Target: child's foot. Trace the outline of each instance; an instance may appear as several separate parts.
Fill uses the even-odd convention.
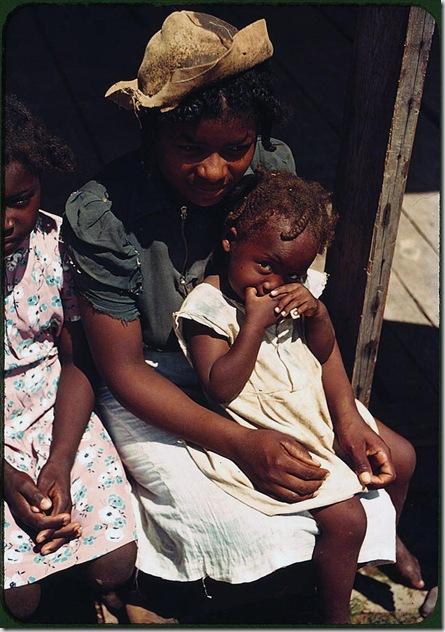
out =
[[[423,589],[425,585],[422,576],[420,565],[417,559],[407,548],[400,538],[397,535],[396,544],[396,562],[393,568],[396,572],[402,583],[412,588],[419,589]]]

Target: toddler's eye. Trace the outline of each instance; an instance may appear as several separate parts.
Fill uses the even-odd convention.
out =
[[[272,270],[272,265],[266,262],[259,262],[259,264],[260,268],[264,271],[271,272]]]
[[[306,280],[307,276],[307,272],[305,271],[303,272],[299,272],[292,275],[290,275],[286,276],[286,282],[289,283],[299,283],[303,284]]]

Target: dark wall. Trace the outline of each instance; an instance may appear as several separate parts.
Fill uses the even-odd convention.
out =
[[[118,80],[135,78],[148,39],[161,25],[166,16],[177,7],[157,7],[134,5],[59,5],[28,5],[17,10],[9,16],[5,29],[4,77],[7,91],[16,93],[38,112],[49,126],[70,144],[78,158],[78,170],[75,176],[53,177],[44,183],[45,195],[43,205],[48,211],[61,212],[68,193],[92,177],[103,164],[138,144],[138,123],[135,116],[102,98],[107,88]],[[357,7],[293,6],[252,6],[189,5],[188,8],[212,13],[240,27],[265,16],[275,50],[274,61],[280,93],[293,109],[292,117],[283,129],[275,133],[288,142],[294,153],[299,174],[307,178],[320,180],[327,187],[333,186],[352,49]],[[430,168],[417,169],[416,190],[437,190],[439,179],[438,90],[439,65],[434,61],[426,92],[428,114],[421,113],[419,128],[423,126],[425,140],[418,144],[413,161],[415,165],[417,154]]]

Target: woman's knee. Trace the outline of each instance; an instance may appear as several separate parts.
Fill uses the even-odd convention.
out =
[[[380,421],[376,419],[380,434],[390,449],[393,463],[396,470],[396,482],[399,483],[409,481],[416,467],[416,454],[413,446],[410,441],[393,431]]]
[[[41,585],[37,582],[32,584],[11,588],[4,591],[4,601],[6,608],[11,615],[20,621],[28,621],[36,611],[39,605],[41,597]]]
[[[133,574],[135,566],[136,552],[136,542],[131,542],[90,562],[85,566],[85,570],[88,582],[97,591],[103,594],[113,591],[123,586],[129,581]]]
[[[416,466],[416,454],[413,446],[406,438],[399,436],[396,447],[392,449],[392,454],[396,470],[397,480],[400,482],[409,481],[413,474]]]

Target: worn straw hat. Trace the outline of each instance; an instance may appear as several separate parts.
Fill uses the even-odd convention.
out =
[[[251,68],[272,56],[273,48],[268,35],[265,19],[261,19],[240,30],[225,22],[211,15],[189,11],[178,11],[168,15],[161,28],[149,41],[136,79],[131,81],[120,81],[109,88],[105,96],[127,109],[158,108],[163,112],[174,109],[188,93],[198,88]]]

